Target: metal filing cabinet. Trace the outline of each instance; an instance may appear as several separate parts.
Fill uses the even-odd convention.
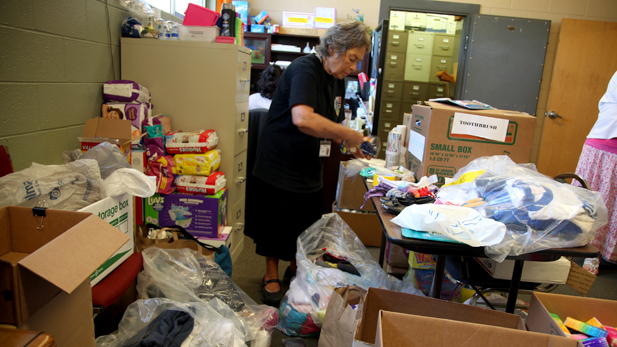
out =
[[[400,105],[401,105],[400,101],[388,101],[382,100],[381,104],[380,113],[380,120],[397,121],[402,120],[402,113],[400,113]]]
[[[435,34],[434,37],[432,54],[439,56],[445,56],[452,57],[453,53],[454,45],[454,35],[444,34]]]
[[[448,97],[449,95],[449,86],[448,82],[437,82],[435,83],[430,83],[429,86],[429,90],[428,99],[437,98],[441,98]]]
[[[403,93],[403,89],[404,81],[388,81],[384,80],[382,88],[382,100],[387,101],[400,101],[402,97]]]
[[[228,200],[227,204],[228,216],[228,226],[232,226],[230,252],[234,262],[243,249],[246,181],[246,166],[248,135],[248,100],[250,88],[251,50],[238,45],[183,41],[167,41],[121,38],[121,57],[122,79],[133,80],[145,86],[150,90],[156,114],[169,114],[173,130],[186,130],[215,129],[219,138],[217,148],[221,149],[221,165],[219,170],[223,172],[227,179]]]
[[[434,33],[428,32],[410,32],[408,36],[407,50],[406,53],[409,54],[426,54],[431,55],[432,53],[433,47]]]
[[[389,53],[406,53],[407,50],[408,34],[406,31],[396,31],[392,30],[388,32],[387,51]]]
[[[403,80],[405,71],[405,53],[399,53],[395,52],[393,53],[387,52],[385,57],[384,72],[384,80]]]
[[[448,74],[453,74],[453,58],[444,56],[433,56],[431,60],[431,66],[429,74],[429,82],[440,82],[439,78],[436,75],[437,72],[442,71],[447,71]]]
[[[428,91],[429,87],[428,83],[419,82],[405,81],[404,84],[402,101],[405,102],[417,103],[419,101],[426,101],[428,96]]]
[[[411,54],[407,54],[404,72],[404,77],[405,81],[429,82],[430,77],[431,65],[431,55],[419,54]]]

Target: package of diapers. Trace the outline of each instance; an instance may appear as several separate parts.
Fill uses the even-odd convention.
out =
[[[171,132],[171,126],[169,117],[165,114],[160,114],[144,119],[142,122],[142,126],[143,132],[147,134],[149,138],[163,137]]]
[[[213,149],[205,153],[195,154],[178,154],[174,155],[174,161],[176,168],[176,173],[180,175],[193,175],[208,176],[215,172],[220,166],[221,161],[220,158],[220,149]]]
[[[102,105],[102,118],[108,118],[125,119],[131,121],[131,126],[132,138],[137,140],[132,141],[132,145],[140,145],[142,142],[142,132],[143,134],[142,122],[151,116],[151,104],[147,103],[120,103],[108,102]]]
[[[127,102],[150,103],[151,94],[147,88],[133,81],[127,80],[113,80],[104,83],[103,88],[103,96],[105,100],[119,102]]]
[[[224,173],[220,171],[217,171],[209,176],[203,176],[183,175],[176,178],[177,191],[181,193],[191,193],[211,195],[215,194],[226,186],[226,179]]]
[[[210,130],[200,130],[191,132],[179,131],[173,132],[165,135],[165,143],[167,154],[196,153],[204,153],[216,147],[218,143],[218,138],[217,134],[214,130],[208,129]]]

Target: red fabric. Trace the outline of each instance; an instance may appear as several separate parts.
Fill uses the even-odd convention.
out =
[[[102,306],[105,308],[117,301],[126,291],[131,285],[142,268],[143,262],[143,258],[141,253],[135,252],[118,267],[92,288],[92,301],[94,306]]]

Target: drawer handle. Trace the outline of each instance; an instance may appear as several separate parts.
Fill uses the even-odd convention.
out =
[[[449,50],[449,45],[439,45],[440,48],[444,50]]]
[[[412,95],[419,95],[419,93],[417,92],[411,92]]]
[[[246,120],[246,114],[247,113],[243,112],[241,114],[241,120],[242,122]]]
[[[237,226],[235,230],[242,230],[244,227],[243,223],[236,223]]]
[[[447,68],[447,66],[443,65],[441,66],[436,66],[436,68],[438,68],[440,70],[446,70]]]
[[[248,62],[244,61],[242,63],[242,70],[245,71],[247,70],[247,63]]]
[[[246,182],[246,178],[242,177],[237,179],[236,180],[236,184],[238,185],[243,183]]]
[[[394,66],[398,65],[397,64],[397,62],[389,62],[389,65]]]
[[[391,44],[394,46],[398,46],[399,44],[399,42],[397,41],[391,41]]]
[[[394,94],[396,92],[394,91],[388,90],[387,92],[391,94]]]
[[[425,45],[423,44],[414,44],[416,47],[420,48],[424,48]]]
[[[239,82],[244,83],[250,82],[250,79],[240,79]]]
[[[238,132],[240,134],[244,134],[249,132],[249,130],[247,129],[239,129]]]
[[[412,67],[418,70],[422,69],[422,66],[424,65],[420,64],[412,64]]]
[[[385,110],[386,113],[391,113],[394,111],[390,110]]]

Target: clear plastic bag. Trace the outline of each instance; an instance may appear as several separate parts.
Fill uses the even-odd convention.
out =
[[[558,182],[552,178],[537,172],[533,164],[518,165],[506,156],[494,156],[475,159],[457,173],[454,177],[455,184],[442,187],[436,196],[441,200],[462,204],[474,200],[474,208],[485,217],[504,223],[506,227],[506,234],[503,241],[496,245],[485,247],[485,253],[493,259],[500,262],[507,257],[554,248],[576,247],[585,245],[594,239],[596,230],[608,222],[608,212],[600,193]]]
[[[129,168],[122,168],[115,171],[103,181],[103,184],[106,196],[118,196],[127,193],[133,196],[136,196],[144,198],[151,197],[156,191],[156,183],[144,174],[135,169]]]
[[[100,175],[102,179],[106,179],[108,177],[116,170],[122,168],[132,168],[126,157],[117,145],[107,142],[101,142],[84,153],[83,153],[78,149],[63,152],[63,159],[64,165],[79,159],[93,159],[97,161],[100,171]]]
[[[278,318],[278,314],[275,308],[264,305],[257,305],[251,298],[232,282],[228,275],[212,260],[198,253],[187,248],[179,249],[162,249],[155,247],[150,247],[142,251],[144,262],[144,270],[138,275],[137,290],[140,298],[165,298],[180,302],[207,302],[214,306],[219,314],[233,322],[245,341],[264,340],[266,333],[268,338]],[[211,303],[216,299],[220,304]]]
[[[318,335],[333,288],[350,285],[355,285],[365,289],[369,287],[380,287],[390,289],[402,289],[401,281],[387,275],[383,269],[371,255],[349,226],[335,213],[323,215],[321,219],[316,222],[298,237],[296,259],[298,268],[289,290],[283,299],[279,311],[279,321],[276,327],[289,336],[313,337]],[[324,252],[346,260],[360,275],[356,275],[337,268],[322,266],[315,262],[316,258],[323,258]]]

